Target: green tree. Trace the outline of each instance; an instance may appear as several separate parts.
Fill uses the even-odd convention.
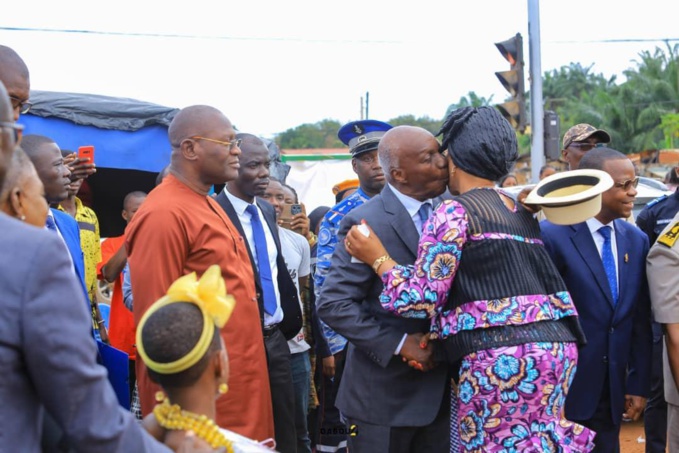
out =
[[[479,96],[474,92],[470,91],[467,95],[460,98],[457,103],[452,103],[447,109],[444,118],[448,116],[451,112],[457,109],[465,107],[475,107],[488,106],[492,105],[492,101],[493,97],[492,95],[488,98],[483,97]]]
[[[665,148],[671,149],[675,148],[675,141],[675,140],[679,139],[679,113],[670,113],[662,116],[661,121],[661,126],[665,139]]]
[[[412,115],[403,115],[392,119],[387,122],[393,126],[408,125],[421,127],[427,130],[433,134],[437,134],[442,124],[442,120],[438,120],[425,116],[417,118]]]
[[[277,135],[275,139],[276,144],[282,149],[307,149],[330,148],[342,148],[346,146],[337,138],[337,132],[342,125],[339,121],[331,119],[325,119],[313,124],[307,123],[287,130]]]

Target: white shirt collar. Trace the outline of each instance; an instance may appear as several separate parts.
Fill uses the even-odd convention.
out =
[[[400,192],[392,185],[388,183],[389,187],[393,192],[397,198],[402,204],[410,216],[414,218],[417,214],[422,204],[428,201],[433,210],[434,207],[431,199],[426,200],[423,202],[415,199]]]
[[[223,190],[231,203],[233,205],[234,209],[239,217],[244,215],[245,212],[250,203],[247,202],[235,196],[228,191],[226,186]]]
[[[615,228],[614,221],[609,222],[608,224],[604,224],[594,217],[587,220],[586,223],[588,227],[591,234],[597,233],[599,229],[604,226],[610,226],[612,229],[614,234],[615,232]]]

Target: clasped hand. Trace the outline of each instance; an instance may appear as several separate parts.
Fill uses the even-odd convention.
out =
[[[433,359],[434,346],[429,340],[428,335],[421,333],[416,333],[412,334],[408,334],[400,352],[403,361],[408,363],[409,366],[423,372],[433,369],[436,365]]]

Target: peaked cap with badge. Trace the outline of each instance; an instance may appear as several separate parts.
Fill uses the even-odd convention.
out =
[[[350,152],[353,158],[365,152],[373,151],[377,149],[380,139],[392,126],[387,123],[375,120],[368,119],[348,123],[341,127],[338,132],[338,138],[350,148]]]

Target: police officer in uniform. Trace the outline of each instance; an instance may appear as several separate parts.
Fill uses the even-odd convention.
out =
[[[667,353],[664,358],[664,397],[667,402],[667,425],[671,429],[666,433],[670,452],[679,451],[679,433],[676,429],[679,425],[679,350],[677,346],[679,342],[679,213],[677,213],[660,235],[656,243],[652,246],[647,258],[647,271],[651,301],[655,322],[662,324],[666,339],[666,349]],[[665,445],[658,445],[651,451],[664,451]],[[663,396],[661,386],[661,397]]]
[[[373,120],[363,120],[349,123],[341,127],[338,133],[339,139],[348,146],[352,157],[352,167],[359,180],[358,190],[334,206],[324,217],[321,223],[318,235],[316,270],[314,274],[314,292],[318,300],[336,245],[340,222],[345,215],[379,193],[385,185],[385,178],[377,156],[377,150],[380,139],[392,126],[384,122]],[[346,436],[344,423],[340,420],[339,412],[334,405],[343,367],[346,342],[344,338],[335,332],[319,319],[321,326],[323,339],[317,339],[317,356],[322,359],[322,377],[319,391],[320,401],[318,426],[320,431],[317,447],[320,451],[346,451]]]
[[[653,362],[651,392],[644,414],[646,442],[646,453],[653,453],[664,452],[667,438],[667,406],[663,392],[662,352],[663,348],[662,342],[663,334],[659,323],[653,321]],[[637,226],[648,235],[651,247],[655,243],[661,233],[672,221],[679,210],[679,188],[674,194],[666,195],[649,202],[639,214],[636,220]],[[679,176],[679,166],[672,170]]]

